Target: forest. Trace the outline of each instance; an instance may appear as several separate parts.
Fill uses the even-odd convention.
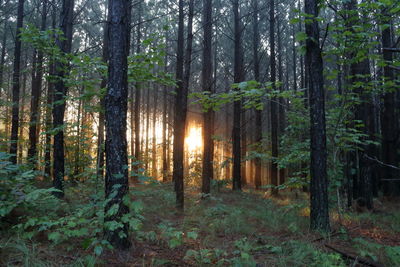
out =
[[[395,0],[54,0],[0,0],[0,266],[225,266],[246,267],[269,266],[400,266],[400,2]]]

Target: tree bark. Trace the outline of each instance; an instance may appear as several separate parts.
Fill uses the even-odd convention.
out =
[[[375,137],[373,114],[372,95],[365,89],[370,80],[370,63],[368,58],[361,60],[356,58],[356,55],[363,46],[361,42],[359,46],[353,47],[354,51],[350,53],[349,58],[350,62],[352,62],[350,66],[350,81],[354,91],[358,96],[361,102],[361,103],[357,105],[355,113],[355,120],[363,122],[362,132],[366,134],[368,137],[364,139],[363,149],[357,151],[358,155],[358,165],[359,173],[357,181],[356,193],[356,197],[364,200],[368,209],[372,210],[373,206],[372,175],[374,163],[369,158],[374,155],[374,144],[365,144],[368,139],[373,140]],[[353,26],[361,25],[356,0],[351,0],[345,4],[348,14],[346,25],[349,31],[354,32]],[[365,87],[359,87],[361,82]],[[370,40],[366,39],[362,41],[368,42]],[[356,45],[358,40],[353,40]]]
[[[279,25],[279,20],[278,23],[277,31],[278,45],[278,77],[279,81],[281,84],[279,87],[279,91],[282,92],[286,89],[285,88],[283,84],[283,57],[282,38],[281,29]],[[278,116],[279,121],[278,136],[283,136],[285,131],[286,125],[286,119],[285,100],[283,97],[279,97],[278,100],[279,107],[278,108],[279,115]],[[285,183],[285,177],[286,173],[284,168],[279,168],[279,184],[281,185]],[[278,139],[278,147],[280,147],[279,137]],[[288,78],[288,74],[286,77]]]
[[[127,194],[129,189],[128,180],[128,169],[127,146],[126,132],[127,128],[127,106],[128,90],[127,71],[128,67],[127,60],[129,53],[130,11],[131,5],[129,0],[109,0],[108,15],[108,47],[109,63],[107,92],[105,100],[106,145],[106,174],[105,187],[106,199],[110,199],[105,208],[105,214],[114,205],[118,205],[118,211],[113,215],[105,217],[105,222],[114,221],[121,223],[124,227],[113,230],[105,228],[104,234],[107,240],[115,247],[119,249],[127,249],[131,245],[128,234],[128,223],[122,221],[122,217],[129,212],[129,208],[123,203],[123,199]]]
[[[203,29],[203,51],[201,84],[203,91],[207,92],[214,93],[213,80],[213,76],[212,72],[213,68],[212,57],[212,0],[203,0],[203,15],[202,19]],[[203,114],[203,140],[204,138],[203,147],[202,172],[202,194],[210,194],[210,185],[213,178],[214,145],[213,137],[214,129],[214,111],[210,109]]]
[[[184,149],[185,127],[187,107],[187,89],[184,84],[184,0],[179,0],[178,34],[177,47],[176,77],[177,83],[176,96],[175,100],[174,121],[173,150],[173,180],[175,184],[176,200],[176,205],[177,209],[183,211],[184,207]]]
[[[232,132],[233,150],[233,190],[242,190],[241,171],[241,129],[241,115],[242,109],[240,100],[236,100],[233,104],[233,128]],[[239,12],[239,0],[233,0],[234,26],[234,83],[241,83],[244,79],[243,52],[242,43],[242,29],[241,20]]]
[[[158,93],[158,88],[156,84],[153,90],[153,109],[152,128],[152,176],[157,179],[157,145],[156,126],[157,119]]]
[[[310,228],[313,230],[320,230],[326,232],[330,231],[328,200],[327,158],[326,137],[325,106],[323,71],[323,63],[319,41],[319,26],[316,18],[318,15],[318,5],[316,0],[305,0],[305,12],[309,21],[305,24],[306,34],[307,36],[305,61],[306,59],[306,70],[309,74],[307,83],[310,97],[310,138],[311,164],[310,168],[311,180],[310,194],[311,201]]]
[[[385,65],[383,68],[383,79],[385,91],[383,98],[383,110],[381,118],[382,141],[382,161],[386,164],[396,166],[398,165],[398,157],[397,153],[398,145],[398,121],[396,118],[396,88],[390,83],[394,82],[394,71],[390,66],[393,61],[393,55],[391,51],[383,49],[383,60],[385,61]],[[382,166],[381,173],[381,177],[386,180],[383,183],[383,191],[385,196],[400,196],[400,182],[393,179],[398,179],[398,171],[393,168],[386,166]],[[392,43],[393,35],[391,27],[386,26],[382,31],[381,35],[382,39],[382,47],[387,48],[392,47]],[[385,19],[380,23],[391,25],[393,20],[389,19]],[[385,17],[390,17],[387,13]]]
[[[13,69],[12,90],[12,118],[10,146],[11,162],[15,164],[17,163],[18,137],[19,119],[19,112],[20,90],[20,74],[21,52],[21,46],[20,31],[23,26],[24,6],[24,0],[18,0],[17,26],[15,38],[14,61]]]
[[[52,177],[51,172],[51,146],[52,136],[50,132],[52,128],[52,109],[54,94],[54,84],[52,81],[48,81],[47,89],[46,110],[46,119],[45,126],[46,130],[45,143],[45,163],[44,174],[46,178]],[[52,0],[52,29],[56,29],[56,0]],[[49,76],[55,76],[55,69],[54,62],[50,60],[49,65]]]
[[[105,137],[104,133],[105,127],[105,97],[101,96],[100,100],[99,123],[98,129],[97,156],[97,179],[103,179],[104,177],[105,150]],[[102,56],[102,60],[106,65],[108,62],[108,25],[109,24],[105,23],[103,31],[103,41]],[[107,78],[105,75],[102,79],[100,86],[103,89],[107,87]]]
[[[162,113],[163,119],[162,118],[163,123],[162,130],[162,168],[163,182],[167,182],[169,177],[169,171],[168,162],[167,147],[169,147],[168,141],[167,130],[169,116],[167,116],[167,113],[169,113],[168,104],[168,95],[167,86],[164,86],[163,91],[163,109]],[[164,62],[164,70],[166,74],[168,71],[168,45],[166,45],[165,51]],[[165,31],[165,36],[166,44],[169,44],[168,43],[168,30]]]
[[[34,74],[32,78],[31,95],[31,109],[29,129],[29,143],[28,158],[33,165],[36,170],[37,156],[37,148],[38,138],[37,134],[39,114],[39,100],[41,93],[42,88],[43,70],[43,51],[39,50],[37,53],[35,68],[33,71]],[[43,0],[42,3],[42,17],[40,31],[46,31],[47,15],[47,0]]]
[[[258,82],[260,82],[260,73],[259,52],[258,52],[260,41],[259,25],[259,21],[258,0],[252,0],[253,6],[253,57],[254,79]],[[255,112],[255,142],[257,143],[257,147],[261,146],[262,138],[262,110],[257,109]],[[255,161],[254,184],[256,189],[260,189],[261,185],[261,169],[262,161],[260,157],[256,157]]]
[[[4,75],[4,69],[6,52],[7,38],[8,36],[7,31],[7,27],[8,23],[5,22],[4,25],[3,35],[1,52],[0,65],[0,99],[2,96],[2,92],[4,87],[3,83]]]
[[[64,160],[65,157],[64,152],[64,118],[66,103],[66,98],[68,89],[64,79],[68,74],[68,63],[62,62],[56,62],[55,65],[57,80],[54,86],[53,127],[58,131],[54,134],[53,156],[53,187],[61,191],[54,194],[58,197],[64,197],[64,189],[63,187],[65,171]],[[63,34],[63,39],[58,39],[58,45],[63,54],[66,55],[71,52],[73,29],[73,18],[74,0],[63,0],[61,13],[60,28]]]
[[[134,156],[136,161],[141,161],[141,149],[140,142],[141,138],[140,133],[140,113],[141,93],[142,89],[141,91],[140,83],[137,82],[135,85],[136,90],[135,91],[134,115],[134,119],[135,123],[134,122],[135,134],[135,146]],[[142,2],[138,2],[138,16],[139,16],[137,29],[136,42],[136,52],[138,55],[141,51],[141,41],[142,35],[141,31],[142,9]]]
[[[274,186],[272,190],[272,194],[275,195],[278,193],[276,186],[278,186],[278,166],[277,162],[278,154],[278,106],[278,101],[277,97],[273,96],[270,102],[270,109],[271,133],[270,131],[271,139],[271,151],[272,161],[270,171],[270,177],[272,185]],[[270,0],[269,21],[270,19],[270,65],[272,89],[274,92],[276,89],[276,85],[275,87],[276,79],[276,65],[275,42],[275,0]]]
[[[150,161],[149,152],[149,139],[150,135],[149,131],[150,127],[150,88],[147,88],[146,97],[146,119],[145,138],[145,169],[149,174],[149,159]]]

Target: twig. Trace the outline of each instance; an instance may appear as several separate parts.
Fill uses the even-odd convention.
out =
[[[325,42],[328,36],[329,30],[329,28],[330,24],[328,23],[326,27],[325,33],[324,37],[322,41],[321,48],[320,48],[322,51],[325,44]]]
[[[400,49],[398,48],[383,48],[383,50],[391,52],[400,52]]]
[[[400,170],[400,168],[393,165],[387,164],[383,162],[378,160],[379,159],[369,157],[367,154],[364,154],[364,158],[365,157],[370,160],[374,161],[384,166],[392,168],[398,170]]]

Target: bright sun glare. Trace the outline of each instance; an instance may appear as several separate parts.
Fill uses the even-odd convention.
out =
[[[202,128],[200,127],[194,126],[190,126],[188,129],[186,139],[185,137],[185,141],[186,149],[187,149],[189,153],[197,152],[198,151],[202,148],[203,144],[202,137]]]

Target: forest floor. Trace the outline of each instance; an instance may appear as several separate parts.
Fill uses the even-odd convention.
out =
[[[196,189],[186,190],[185,211],[183,215],[175,210],[175,197],[171,183],[163,185],[142,185],[131,188],[134,198],[142,203],[142,229],[132,237],[133,247],[125,252],[105,250],[100,257],[95,257],[95,266],[400,266],[400,203],[392,201],[387,203],[376,202],[377,209],[373,212],[347,212],[340,215],[335,211],[331,212],[332,233],[329,237],[308,231],[309,213],[307,196],[303,193],[283,192],[278,197],[272,198],[259,191],[248,189],[241,192],[233,192],[227,189],[216,192],[206,199],[202,199]],[[73,239],[61,245],[53,245],[41,236],[33,238],[30,242],[21,242],[16,238],[0,238],[0,265],[17,266],[92,266],[83,258],[93,255],[93,251],[81,248],[77,243],[81,240]]]

